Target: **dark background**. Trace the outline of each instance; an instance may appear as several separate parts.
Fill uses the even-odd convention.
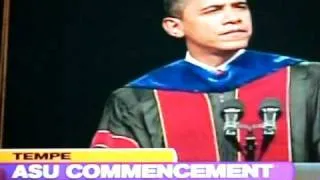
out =
[[[2,18],[3,12],[3,3],[4,5],[3,0],[0,0],[0,16],[1,14],[0,21],[0,27],[2,27],[3,17]],[[2,42],[2,28],[0,28],[0,42]]]
[[[9,55],[4,148],[70,148],[87,147],[98,124],[105,101],[111,91],[149,70],[185,55],[184,44],[167,36],[161,28],[162,6],[161,0],[154,1],[146,0],[95,0],[11,0],[11,20],[9,50]],[[320,59],[318,42],[320,38],[319,32],[318,7],[315,0],[277,0],[257,1],[251,0],[255,27],[255,33],[250,48],[260,50],[279,53],[308,59],[315,62]]]
[[[0,15],[4,14],[3,13],[3,0],[0,0]],[[2,27],[2,21],[3,23],[2,19],[2,15],[0,19],[0,25],[1,23],[0,27]],[[2,33],[2,28],[0,28],[0,34],[3,34]],[[2,40],[2,36],[0,35],[0,43]]]

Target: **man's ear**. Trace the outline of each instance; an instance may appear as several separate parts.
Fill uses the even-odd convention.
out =
[[[172,17],[167,17],[163,19],[162,24],[163,29],[171,36],[175,37],[176,38],[183,38],[184,36],[184,30],[183,25],[180,19]]]

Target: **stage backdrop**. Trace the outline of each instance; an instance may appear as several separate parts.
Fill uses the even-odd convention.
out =
[[[167,36],[161,28],[162,7],[161,0],[156,1],[144,0],[135,1],[129,0],[116,1],[68,0],[30,0],[22,1],[12,1],[9,43],[8,74],[6,103],[4,148],[37,148],[88,147],[92,136],[98,124],[105,101],[111,91],[151,69],[185,55],[184,44]],[[251,0],[255,27],[255,34],[250,47],[255,49],[301,57],[316,61],[320,59],[318,43],[320,39],[316,0],[279,0],[257,1]]]

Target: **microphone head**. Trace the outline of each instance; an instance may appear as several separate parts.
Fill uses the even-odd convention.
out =
[[[276,113],[276,119],[278,119],[280,117],[281,113],[281,104],[279,100],[275,98],[268,98],[266,99],[262,102],[260,106],[259,113],[260,117],[263,118],[265,112],[266,113]]]
[[[274,98],[267,98],[261,103],[259,113],[260,117],[263,122],[264,130],[264,135],[267,136],[271,137],[275,135],[277,127],[276,122],[279,118],[281,114],[281,108],[280,101]]]
[[[281,105],[279,100],[275,98],[267,98],[264,100],[263,101],[260,106],[260,109],[265,108],[273,107],[274,108],[279,108],[280,110]]]
[[[230,113],[234,114],[234,113],[238,114],[239,118],[237,119],[240,120],[242,118],[244,110],[244,106],[242,102],[236,99],[230,99],[232,100],[225,101],[222,105],[221,111],[220,114],[223,120],[225,120],[225,114]]]

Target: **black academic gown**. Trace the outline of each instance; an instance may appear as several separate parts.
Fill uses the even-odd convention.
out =
[[[125,86],[113,92],[107,101],[103,115],[97,131],[92,141],[91,147],[128,148],[163,148],[167,147],[174,148],[177,152],[179,161],[246,161],[246,152],[244,148],[247,130],[238,130],[237,138],[240,148],[225,137],[223,129],[224,121],[220,114],[223,103],[231,99],[238,99],[245,105],[244,114],[240,122],[247,125],[261,123],[261,119],[259,115],[259,107],[262,101],[267,98],[273,98],[278,99],[281,105],[281,115],[277,122],[277,130],[275,135],[268,144],[264,146],[266,139],[263,135],[263,130],[253,130],[256,139],[255,161],[282,161],[305,162],[320,161],[320,64],[307,62],[300,59],[268,53],[246,50],[243,54],[229,64],[226,71],[221,74],[214,74],[183,60],[179,60],[155,70],[129,83]]]

